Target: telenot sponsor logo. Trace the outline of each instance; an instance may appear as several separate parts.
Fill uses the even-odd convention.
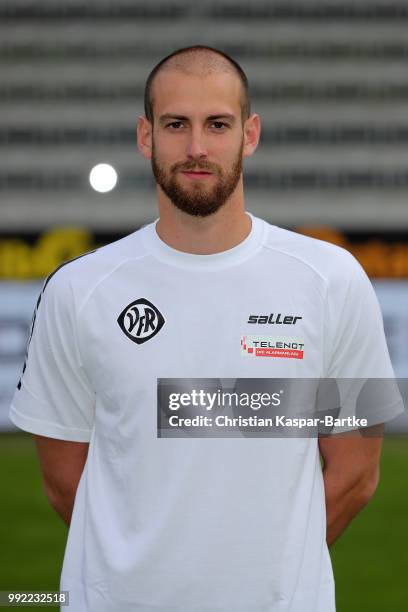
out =
[[[256,335],[245,335],[241,337],[240,346],[242,355],[252,357],[270,357],[275,358],[304,359],[304,344],[303,340],[296,338],[280,336]]]
[[[141,344],[154,337],[163,327],[165,320],[163,316],[154,304],[145,298],[141,298],[134,301],[124,308],[117,320],[120,327],[127,337],[136,343]]]

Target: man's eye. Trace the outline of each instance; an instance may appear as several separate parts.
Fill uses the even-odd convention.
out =
[[[176,121],[174,122],[168,123],[166,127],[170,127],[174,129],[178,129],[179,127],[183,126],[183,123],[180,121]]]
[[[226,124],[222,122],[217,121],[210,124],[213,126],[218,130],[222,129],[222,128],[226,127]]]

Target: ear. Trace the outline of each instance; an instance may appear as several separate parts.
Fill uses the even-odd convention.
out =
[[[143,156],[147,159],[151,159],[152,155],[152,125],[148,119],[144,116],[140,116],[138,120],[137,129],[137,144],[139,149]]]
[[[258,145],[260,137],[261,131],[261,125],[260,118],[258,114],[253,113],[244,123],[244,138],[243,157],[247,157],[252,155],[256,149]]]

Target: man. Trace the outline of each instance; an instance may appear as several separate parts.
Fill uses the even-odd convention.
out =
[[[179,398],[182,405],[199,396],[198,385],[221,392],[225,381],[321,378],[393,377],[380,314],[370,282],[353,256],[338,247],[275,227],[245,212],[242,161],[256,150],[260,135],[260,118],[250,111],[246,76],[233,60],[215,49],[199,46],[176,51],[154,68],[146,84],[145,115],[138,122],[138,147],[150,162],[157,184],[159,220],[121,240],[64,265],[47,280],[38,303],[26,363],[9,415],[15,424],[35,434],[48,500],[70,527],[60,587],[69,591],[72,612],[331,612],[335,611],[333,576],[328,548],[372,496],[377,486],[381,437],[331,438],[209,435],[188,427],[170,427],[172,405],[168,411],[164,399]],[[373,405],[373,426],[394,417],[401,409],[400,405]]]

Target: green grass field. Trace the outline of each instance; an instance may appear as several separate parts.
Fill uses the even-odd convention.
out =
[[[381,482],[372,501],[353,522],[331,550],[337,586],[337,612],[406,612],[408,608],[408,492],[407,488],[408,448],[408,438],[386,438],[384,442],[382,459]],[[0,471],[1,493],[0,528],[0,590],[57,590],[67,530],[63,523],[48,505],[43,493],[34,446],[30,436],[23,434],[1,434],[0,439]],[[54,606],[47,610],[58,610]]]

